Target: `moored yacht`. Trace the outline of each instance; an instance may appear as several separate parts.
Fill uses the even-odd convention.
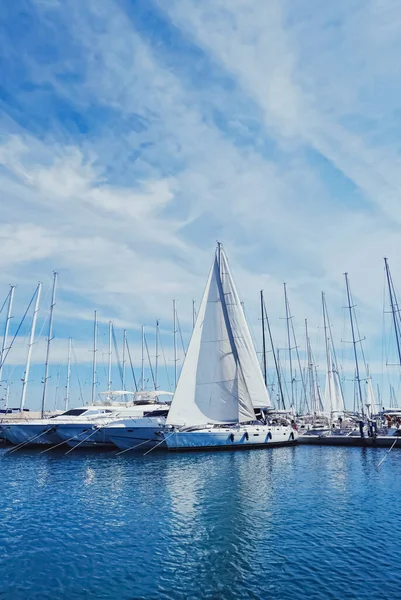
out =
[[[125,422],[137,419],[141,419],[144,415],[151,416],[158,413],[167,414],[169,406],[168,402],[161,402],[160,397],[173,395],[172,393],[159,390],[156,391],[141,391],[132,393],[134,400],[128,404],[125,404],[113,402],[108,406],[108,410],[104,414],[83,415],[64,423],[59,423],[56,428],[56,433],[59,438],[71,447],[75,447],[80,446],[85,447],[106,446],[113,445],[113,441],[109,438],[109,432],[115,422]],[[116,391],[111,393],[116,396]],[[121,396],[124,392],[119,393]]]
[[[58,423],[73,420],[84,415],[89,416],[104,414],[110,408],[107,406],[84,406],[69,410],[61,414],[41,419],[30,419],[14,421],[10,421],[2,424],[2,431],[4,436],[7,441],[14,445],[24,444],[29,445],[54,445],[61,441],[56,432],[56,427]]]
[[[274,425],[262,416],[258,421],[255,416],[255,406],[269,408],[270,400],[262,375],[243,310],[222,245],[218,245],[178,383],[166,421],[166,426],[162,433],[169,450],[266,447],[294,443],[298,437],[298,433],[289,422]]]

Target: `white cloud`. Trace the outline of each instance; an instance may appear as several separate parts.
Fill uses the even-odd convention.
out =
[[[263,287],[278,346],[284,344],[282,281],[287,281],[300,339],[305,315],[315,333],[320,320],[320,290],[326,289],[338,343],[342,337],[343,271],[349,271],[364,331],[371,340],[372,363],[379,360],[376,342],[381,333],[382,255],[389,255],[396,282],[401,276],[395,257],[400,253],[398,195],[400,180],[398,141],[388,133],[395,116],[397,94],[378,94],[373,85],[378,76],[384,89],[394,90],[391,83],[397,68],[399,9],[391,0],[351,8],[345,1],[328,6],[274,2],[173,1],[159,4],[161,14],[170,19],[190,51],[180,54],[154,31],[151,37],[114,2],[73,2],[68,8],[53,2],[38,2],[38,14],[53,35],[63,20],[65,39],[51,61],[40,65],[28,51],[24,63],[33,85],[50,87],[57,100],[73,105],[75,113],[94,119],[86,135],[76,134],[61,118],[40,135],[8,119],[0,149],[2,271],[0,284],[19,283],[17,304],[19,311],[39,278],[48,283],[52,268],[61,272],[57,315],[65,338],[69,329],[82,329],[82,338],[90,337],[89,321],[96,306],[105,322],[110,318],[137,336],[141,324],[160,318],[167,330],[171,325],[171,300],[178,297],[180,316],[186,335],[190,330],[192,298],[200,299],[216,238],[225,244],[255,335],[259,337],[258,292]]]

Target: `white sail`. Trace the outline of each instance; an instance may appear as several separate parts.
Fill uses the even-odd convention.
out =
[[[369,378],[365,381],[365,404],[367,405],[368,409],[370,415],[378,413],[377,412],[376,401],[372,383],[372,381],[371,377],[367,377]]]
[[[237,351],[239,364],[241,368],[243,377],[243,383],[246,387],[246,391],[239,392],[240,399],[243,395],[249,395],[254,407],[270,407],[270,399],[262,374],[254,346],[241,303],[233,280],[225,253],[221,249],[221,266],[220,270],[222,278],[226,306],[232,333]]]
[[[243,341],[249,333],[232,279],[223,252],[220,248],[215,257],[209,276],[181,373],[167,419],[168,424],[188,426],[212,423],[248,422],[255,418],[248,380],[250,368],[246,359],[247,347]],[[224,282],[220,272],[224,261]]]
[[[332,417],[334,412],[337,415],[344,413],[345,407],[343,395],[340,383],[339,375],[334,366],[330,349],[329,351],[329,361],[330,369],[326,375],[326,382],[324,398],[324,412],[328,417]]]

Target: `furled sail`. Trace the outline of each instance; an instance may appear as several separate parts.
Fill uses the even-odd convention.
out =
[[[212,423],[225,423],[246,422],[254,420],[253,394],[261,394],[261,401],[265,400],[265,405],[269,405],[269,401],[244,315],[223,250],[219,246],[211,269],[192,335],[167,420],[169,424],[188,426]],[[262,387],[259,391],[257,376],[262,382]],[[256,383],[249,379],[255,378]]]
[[[365,380],[365,404],[366,404],[368,408],[369,414],[376,414],[377,412],[376,401],[372,383],[372,380],[370,376]]]

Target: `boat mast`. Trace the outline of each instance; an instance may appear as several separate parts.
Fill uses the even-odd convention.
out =
[[[174,354],[174,389],[176,389],[177,383],[177,349],[176,336],[177,332],[176,319],[176,300],[173,300],[173,332]]]
[[[6,348],[8,337],[9,326],[11,318],[11,315],[15,286],[10,286],[9,296],[8,301],[8,308],[3,337],[2,346],[0,357],[0,383],[2,380],[2,373],[4,362],[4,355]]]
[[[143,391],[145,386],[144,379],[144,344],[145,338],[144,329],[144,325],[142,325],[142,337],[141,356],[141,390]]]
[[[53,317],[56,295],[56,289],[58,272],[53,272],[53,283],[52,296],[50,308],[49,323],[48,335],[47,344],[45,364],[45,372],[43,384],[43,390],[41,410],[41,418],[45,418],[44,417],[46,402],[47,388],[47,384],[49,377],[49,364],[50,348],[51,342],[53,338],[52,332],[53,328]]]
[[[279,352],[277,349],[277,357],[275,351],[271,329],[269,320],[266,309],[265,303],[263,297],[263,308],[265,319],[267,325],[270,342],[276,371],[278,383],[279,395],[279,401],[281,400],[283,410],[286,409],[283,391],[282,386],[281,376],[279,362]]]
[[[262,326],[262,336],[263,358],[263,371],[264,379],[266,387],[267,389],[267,372],[266,351],[265,328],[265,322],[264,305],[263,290],[261,290],[260,293],[261,310]]]
[[[112,330],[113,324],[111,320],[109,322],[109,341],[108,362],[108,377],[107,386],[108,398],[110,395],[112,382],[111,379],[112,355]]]
[[[158,369],[159,349],[159,320],[157,320],[156,323],[156,330],[155,351],[155,376],[154,380],[155,390],[159,389],[158,388]]]
[[[94,323],[93,346],[93,360],[92,393],[91,400],[92,406],[95,402],[96,392],[96,388],[97,380],[96,382],[97,372],[97,329],[98,325],[97,322],[97,309],[94,312]]]
[[[357,342],[355,338],[355,333],[353,320],[352,311],[355,305],[351,305],[351,298],[348,277],[348,273],[344,273],[345,277],[347,294],[348,301],[348,305],[350,320],[352,336],[352,341],[353,345],[356,373],[357,390],[359,397],[359,399],[362,415],[364,415],[364,408],[359,369],[358,359],[356,346]]]
[[[287,295],[286,282],[282,285],[284,286],[285,306],[286,313],[287,333],[287,337],[289,357],[290,378],[291,386],[291,406],[294,407],[294,380],[293,375],[291,347],[290,332],[290,327],[289,323],[290,319],[289,312],[288,299]]]
[[[126,351],[126,329],[124,329],[123,334],[123,342],[122,361],[122,378],[121,376],[122,382],[122,390],[125,391],[125,375]]]
[[[331,419],[333,405],[332,392],[331,380],[330,379],[332,370],[332,366],[330,358],[329,339],[328,333],[327,318],[327,311],[325,299],[325,294],[322,290],[321,294],[322,298],[322,306],[324,326],[325,343],[326,355],[327,366],[328,382],[328,388],[330,404],[330,417]]]
[[[401,350],[400,339],[399,323],[397,323],[397,312],[399,315],[398,303],[395,296],[395,292],[393,283],[387,258],[384,258],[388,287],[390,299],[391,309],[393,320],[395,334],[398,354],[399,362],[401,367]]]
[[[316,400],[314,380],[313,364],[310,340],[308,332],[308,327],[307,320],[305,317],[305,330],[307,350],[307,360],[309,377],[310,397],[312,405],[312,410],[315,414],[317,411],[316,404]]]
[[[67,411],[69,402],[70,384],[71,362],[71,354],[72,342],[72,338],[70,337],[68,341],[68,349],[67,370],[66,388],[65,401],[65,411]]]
[[[27,386],[29,375],[33,345],[34,345],[35,331],[39,306],[40,297],[41,293],[42,283],[38,283],[36,291],[36,298],[30,335],[26,365],[24,376],[22,382],[23,382],[21,399],[20,410],[22,412],[24,408],[26,399]]]

